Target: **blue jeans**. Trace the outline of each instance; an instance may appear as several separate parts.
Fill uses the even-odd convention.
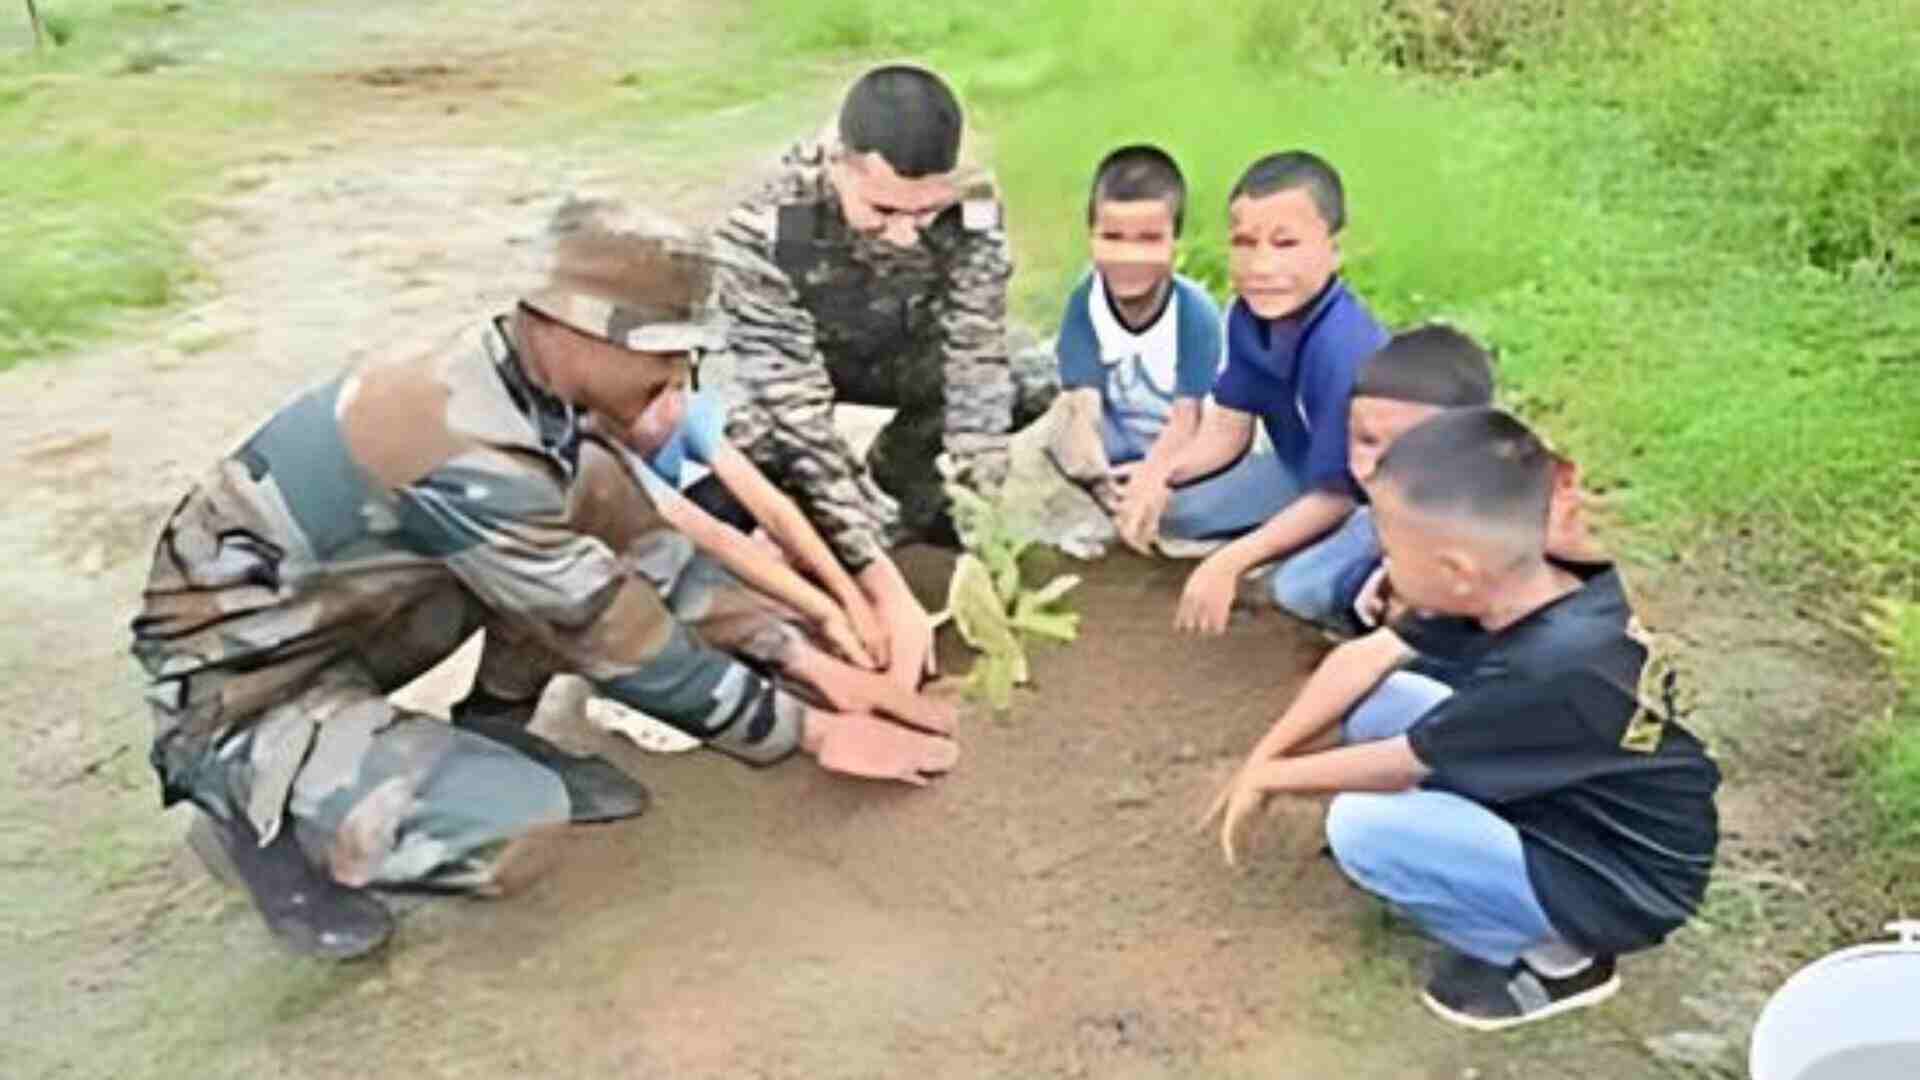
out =
[[[1355,508],[1342,525],[1281,563],[1270,577],[1269,588],[1275,603],[1288,612],[1312,622],[1346,628],[1355,623],[1350,608],[1354,597],[1350,594],[1364,580],[1358,577],[1360,567],[1377,565],[1382,553],[1369,506]]]
[[[1397,793],[1343,793],[1332,801],[1325,828],[1337,863],[1350,879],[1413,921],[1423,932],[1461,953],[1504,967],[1529,950],[1561,946],[1529,880],[1519,833],[1495,812],[1463,796],[1436,790],[1418,789]],[[1420,675],[1402,672],[1391,675],[1350,713],[1342,728],[1348,744],[1391,738],[1406,732],[1451,692],[1445,685]]]
[[[1162,535],[1189,541],[1239,536],[1265,523],[1299,495],[1302,487],[1270,449],[1257,444],[1230,467],[1212,476],[1174,488],[1160,523]],[[1103,414],[1102,435],[1110,461],[1119,464],[1143,459],[1150,446],[1142,446],[1140,438],[1115,424],[1111,417]]]

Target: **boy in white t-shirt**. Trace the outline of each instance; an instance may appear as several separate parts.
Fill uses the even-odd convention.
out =
[[[1175,249],[1184,217],[1185,182],[1175,162],[1152,145],[1132,145],[1110,152],[1095,171],[1088,211],[1093,267],[1068,298],[1056,346],[1064,416],[1049,452],[1064,472],[1090,489],[1124,536],[1139,535],[1122,520],[1125,484],[1138,471],[1163,469],[1199,428],[1202,407],[1218,373],[1223,351],[1220,309],[1200,285],[1173,272]],[[1178,487],[1160,521],[1160,536],[1180,540],[1203,540],[1241,534],[1277,512],[1287,492],[1272,453],[1255,450],[1221,472]]]
[[[807,621],[815,635],[856,666],[871,670],[881,667],[887,640],[882,626],[862,592],[799,508],[724,438],[725,404],[711,391],[664,391],[619,439],[642,467],[633,470],[671,527],[751,589],[780,602]],[[764,531],[779,555],[749,538],[755,527]],[[721,492],[702,497],[701,489],[718,487]]]

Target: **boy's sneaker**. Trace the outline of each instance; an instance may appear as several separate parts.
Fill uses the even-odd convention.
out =
[[[1542,976],[1520,960],[1504,968],[1450,951],[1442,958],[1421,997],[1425,1005],[1442,1019],[1478,1031],[1498,1031],[1602,1002],[1618,991],[1620,985],[1613,956],[1598,956],[1571,974],[1556,978]]]
[[[1154,546],[1162,556],[1173,559],[1190,560],[1204,559],[1230,542],[1226,539],[1189,539],[1163,536],[1155,539]]]

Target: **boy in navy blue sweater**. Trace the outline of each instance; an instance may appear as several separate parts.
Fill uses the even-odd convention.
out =
[[[1345,221],[1345,196],[1337,171],[1313,154],[1292,150],[1262,158],[1247,169],[1230,193],[1230,269],[1236,297],[1226,320],[1227,358],[1196,436],[1163,470],[1140,470],[1127,483],[1122,532],[1136,548],[1154,537],[1175,485],[1190,483],[1229,469],[1255,448],[1255,422],[1263,424],[1285,486],[1278,501],[1282,508],[1262,525],[1205,558],[1189,578],[1176,617],[1177,628],[1209,633],[1223,632],[1239,578],[1257,565],[1286,558],[1339,526],[1356,505],[1348,461],[1348,413],[1355,372],[1361,361],[1387,343],[1388,334],[1338,277],[1340,258],[1337,237]],[[1275,573],[1290,573],[1284,562]]]

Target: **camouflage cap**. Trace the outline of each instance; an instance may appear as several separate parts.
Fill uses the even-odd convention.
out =
[[[572,328],[631,350],[664,353],[719,350],[725,343],[725,321],[710,301],[715,261],[712,252],[684,227],[664,216],[624,206],[611,200],[571,198],[559,208],[548,229],[548,265],[545,283],[522,298],[527,307]]]

